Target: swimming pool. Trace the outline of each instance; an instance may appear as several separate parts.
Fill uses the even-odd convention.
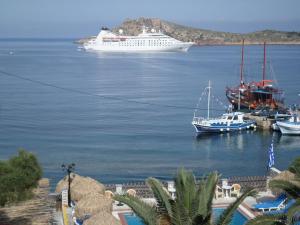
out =
[[[141,219],[133,214],[124,214],[125,221],[127,222],[127,225],[144,225],[144,224]],[[238,211],[237,210],[234,214],[232,221],[230,224],[231,225],[244,225],[247,220],[247,218],[242,214]],[[213,209],[214,215],[214,217],[218,217],[222,212],[225,209],[221,208],[215,208]]]

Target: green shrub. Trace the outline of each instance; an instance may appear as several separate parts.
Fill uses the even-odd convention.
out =
[[[30,198],[32,195],[32,188],[36,187],[38,182],[42,175],[42,170],[35,155],[31,153],[24,150],[20,150],[17,156],[13,157],[7,161],[0,161],[0,205],[2,206],[8,203],[20,201]]]

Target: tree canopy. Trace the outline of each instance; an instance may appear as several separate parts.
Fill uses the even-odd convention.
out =
[[[32,188],[37,187],[38,181],[42,175],[42,169],[35,155],[23,149],[19,151],[17,156],[12,156],[9,160],[5,161],[0,161],[0,206],[3,206],[8,203],[24,200],[30,197],[32,193]]]

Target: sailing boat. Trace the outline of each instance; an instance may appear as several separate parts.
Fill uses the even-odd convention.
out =
[[[266,80],[266,42],[264,42],[264,58],[262,74],[262,80],[258,82],[251,82],[246,84],[244,78],[244,39],[242,45],[242,57],[240,71],[240,84],[236,87],[231,88],[227,87],[226,91],[226,95],[229,101],[233,106],[234,108],[239,110],[243,108],[246,109],[256,109],[259,107],[275,109],[285,109],[283,97],[283,91],[273,86],[273,80]]]
[[[207,118],[200,117],[196,116],[195,112],[192,123],[197,133],[216,133],[229,132],[243,130],[247,129],[254,128],[256,127],[255,122],[251,120],[245,120],[244,117],[244,113],[238,112],[232,112],[223,114],[221,117],[217,118],[210,118],[210,107],[211,93],[211,89],[210,80],[208,86],[206,89],[208,91],[207,108],[208,106],[207,113]]]

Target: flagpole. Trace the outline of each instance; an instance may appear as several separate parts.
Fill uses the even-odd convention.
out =
[[[266,185],[267,191],[269,188],[269,182],[271,178],[271,173],[270,169],[275,165],[274,148],[274,143],[273,138],[272,136],[271,144],[268,151],[268,160],[267,171],[266,178],[267,176]]]

